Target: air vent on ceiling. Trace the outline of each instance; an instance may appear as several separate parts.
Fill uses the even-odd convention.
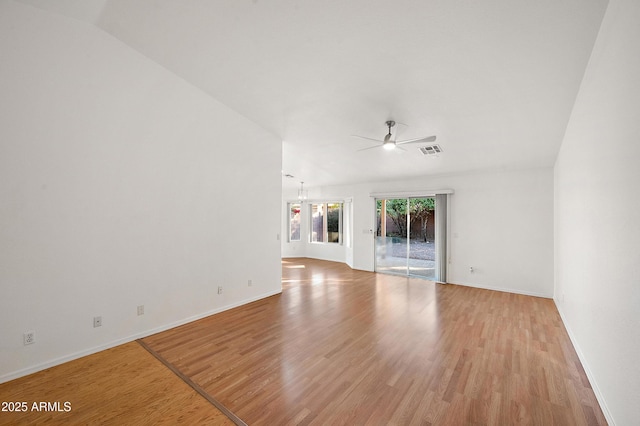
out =
[[[433,144],[435,145],[424,146],[419,148],[421,152],[425,155],[436,155],[442,152],[442,151],[441,147],[437,144]]]

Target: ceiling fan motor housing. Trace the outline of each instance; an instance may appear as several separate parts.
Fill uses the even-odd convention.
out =
[[[391,134],[391,127],[395,126],[395,121],[391,120],[388,121],[387,120],[385,124],[386,124],[388,128],[388,133],[386,136],[385,134],[384,143],[387,144],[387,141],[388,143],[392,135]]]

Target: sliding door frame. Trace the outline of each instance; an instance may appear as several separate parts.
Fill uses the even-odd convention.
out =
[[[436,221],[436,260],[435,281],[439,283],[446,283],[451,256],[450,255],[451,243],[451,196],[455,191],[448,189],[437,190],[402,192],[371,193],[370,195],[373,199],[373,214],[374,218],[373,223],[376,224],[373,234],[373,244],[374,270],[378,272],[378,263],[376,247],[377,223],[377,200],[400,199],[407,199],[407,212],[411,198],[436,198],[436,203],[435,212],[440,211],[440,216],[444,212],[444,217],[445,225],[439,227]],[[407,213],[407,257],[406,276],[417,277],[421,277],[418,275],[409,275],[410,225],[410,215]],[[441,207],[438,209],[438,200],[440,200]],[[441,206],[444,200],[445,206]],[[441,234],[444,227],[444,235]],[[444,251],[444,253],[437,253],[440,251]]]

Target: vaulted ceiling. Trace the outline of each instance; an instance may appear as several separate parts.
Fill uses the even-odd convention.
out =
[[[85,21],[100,28],[274,134],[283,139],[283,172],[293,175],[294,179],[283,178],[283,186],[297,186],[301,180],[310,186],[351,183],[474,171],[545,167],[553,165],[607,4],[606,0],[487,0],[482,2],[465,0],[323,1],[301,0],[172,0],[20,0],[25,3]],[[359,150],[376,144],[353,134],[382,139],[387,132],[385,121],[391,119],[407,125],[393,127],[401,140],[434,135],[443,152],[437,156],[424,156],[419,150],[420,144],[406,146],[407,151]]]

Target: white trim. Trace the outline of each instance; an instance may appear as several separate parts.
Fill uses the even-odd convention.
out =
[[[451,198],[450,193],[447,197],[447,228],[446,233],[447,237],[446,252],[446,272],[447,277],[451,276],[452,254],[452,209]]]
[[[376,192],[370,193],[370,197],[380,199],[387,198],[385,199],[394,198],[407,198],[424,197],[428,197],[433,196],[437,194],[453,194],[455,190],[449,189],[439,189],[437,190],[423,190],[407,191],[385,192]]]
[[[553,295],[550,295],[541,293],[525,291],[517,289],[504,288],[464,283],[456,283],[448,281],[447,284],[450,284],[487,290],[504,292],[508,293],[525,295],[530,296],[539,297],[549,299],[553,299]]]
[[[554,298],[553,301],[560,315],[561,319],[573,346],[585,372],[595,396],[606,419],[608,424],[612,426],[615,426],[615,422],[611,413],[608,408],[607,404],[594,376],[574,335],[567,322],[560,305]]]
[[[127,343],[195,321],[224,311],[282,293],[281,288],[279,291],[267,293],[248,299],[208,311],[180,320],[122,338],[100,345],[64,356],[0,376],[0,384],[62,364],[86,356]]]
[[[346,199],[336,198],[316,198],[314,199],[309,199],[305,200],[305,203],[311,204],[338,203],[344,203]]]

